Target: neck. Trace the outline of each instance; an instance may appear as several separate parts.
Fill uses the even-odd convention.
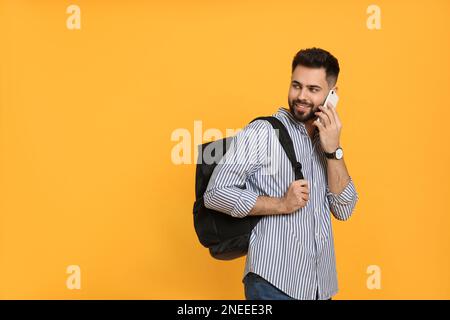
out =
[[[304,123],[305,125],[305,127],[307,131],[310,138],[312,138],[314,134],[314,132],[316,129],[315,125],[314,127],[313,124],[313,123],[315,119],[312,119]]]

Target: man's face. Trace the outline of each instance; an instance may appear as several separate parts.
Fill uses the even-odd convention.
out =
[[[288,100],[290,111],[297,120],[304,123],[316,119],[315,112],[319,111],[319,107],[325,100],[330,88],[327,82],[325,68],[309,68],[304,66],[298,65],[292,74],[288,97]]]

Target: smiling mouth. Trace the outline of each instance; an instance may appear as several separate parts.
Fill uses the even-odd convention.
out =
[[[295,104],[296,109],[297,109],[301,111],[305,111],[311,108],[310,107],[309,105],[299,104]]]

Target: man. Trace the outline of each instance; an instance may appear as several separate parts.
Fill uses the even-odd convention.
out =
[[[339,72],[338,60],[327,51],[317,48],[300,50],[294,58],[288,97],[289,109],[281,108],[273,115],[283,122],[292,138],[297,159],[302,165],[304,180],[294,181],[294,171],[277,138],[275,131],[267,121],[257,120],[248,125],[233,138],[236,142],[240,138],[254,148],[236,148],[227,152],[221,165],[216,167],[204,196],[205,206],[240,218],[250,215],[263,216],[251,233],[243,280],[246,299],[329,299],[338,292],[333,238],[330,211],[336,219],[344,221],[350,217],[358,199],[354,184],[347,171],[340,142],[341,122],[336,110],[331,105],[322,106],[330,89],[339,90],[336,86]],[[267,173],[270,163],[269,158],[278,163],[276,172]]]

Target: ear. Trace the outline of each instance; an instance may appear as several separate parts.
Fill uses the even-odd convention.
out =
[[[339,87],[335,86],[334,90],[337,94],[338,92],[338,88]]]

